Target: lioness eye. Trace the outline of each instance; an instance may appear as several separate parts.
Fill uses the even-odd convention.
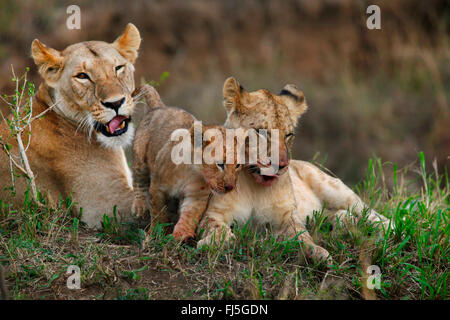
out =
[[[287,135],[286,133],[286,138],[289,138],[293,136],[293,133],[288,133]]]
[[[242,165],[241,164],[237,164],[235,168],[237,169],[238,168]]]
[[[75,76],[79,79],[85,79],[90,80],[89,76],[85,73],[80,73]]]
[[[120,71],[124,66],[125,65],[118,65],[120,66],[116,66],[115,69],[116,72]]]

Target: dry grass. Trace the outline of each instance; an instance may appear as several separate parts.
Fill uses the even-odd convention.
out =
[[[62,208],[70,207],[70,201],[61,202],[58,209],[52,209],[29,202],[19,210],[13,210],[2,201],[0,215],[0,261],[7,269],[7,285],[14,299],[447,299],[449,250],[449,183],[447,175],[427,174],[422,157],[416,181],[404,181],[404,170],[395,171],[397,185],[392,190],[385,187],[381,161],[375,159],[369,166],[366,177],[359,186],[361,195],[381,213],[394,218],[396,228],[385,237],[374,227],[363,221],[354,226],[332,225],[324,212],[317,212],[309,225],[315,241],[329,250],[336,262],[332,270],[305,260],[298,240],[275,240],[270,232],[256,233],[246,226],[233,228],[238,240],[227,250],[217,248],[199,249],[175,242],[170,235],[164,235],[161,228],[156,230],[149,245],[144,248],[140,247],[146,232],[137,225],[120,225],[113,219],[104,219],[104,232],[98,233],[88,230]],[[381,289],[369,290],[365,285],[368,275],[365,271],[368,265],[378,265],[382,272]],[[66,286],[68,265],[78,265],[81,270],[82,290],[69,290]],[[421,184],[420,190],[413,193],[407,190],[407,183]]]

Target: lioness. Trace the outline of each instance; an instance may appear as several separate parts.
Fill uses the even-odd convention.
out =
[[[196,146],[194,142],[195,136],[194,125],[195,117],[182,109],[164,106],[159,99],[152,99],[157,103],[145,116],[139,125],[133,145],[134,157],[133,171],[134,175],[135,197],[132,210],[137,216],[141,216],[147,209],[147,198],[150,197],[151,231],[157,222],[162,223],[171,222],[168,210],[168,199],[175,198],[180,200],[179,218],[174,228],[173,235],[175,239],[186,241],[193,238],[198,224],[207,205],[210,192],[221,194],[229,192],[235,188],[236,180],[236,174],[242,167],[234,161],[230,164],[226,163],[227,152],[225,143],[220,145],[220,141],[224,142],[226,138],[225,128],[221,126],[203,126],[198,129],[198,138],[202,139]],[[183,132],[178,129],[184,129],[184,133],[189,133],[189,163],[175,163],[173,156],[177,146],[185,142],[176,140],[182,136],[171,136]],[[212,150],[209,164],[203,158],[201,163],[193,163],[194,153],[199,152],[203,156],[208,150]],[[215,145],[223,150],[222,154],[215,152]],[[236,159],[236,152],[237,148],[235,144],[233,153]],[[214,136],[208,137],[208,132]]]
[[[137,57],[141,39],[137,28],[132,24],[128,24],[124,32],[112,43],[97,41],[90,41],[73,44],[61,52],[46,46],[36,39],[32,43],[32,56],[44,81],[40,86],[33,101],[33,115],[38,115],[49,107],[54,106],[44,117],[33,122],[31,130],[31,143],[27,152],[31,167],[36,176],[36,181],[41,193],[47,192],[52,200],[71,195],[77,209],[82,208],[82,219],[91,227],[100,227],[103,214],[113,215],[113,206],[117,206],[118,217],[123,219],[129,216],[133,195],[131,174],[122,148],[131,143],[134,130],[130,121],[134,106],[132,94],[135,89],[133,64]],[[5,199],[8,194],[3,190],[9,183],[9,161],[4,154],[0,152],[0,175],[2,179],[0,198]],[[11,200],[17,205],[23,204],[23,195],[26,189],[25,181],[17,181],[17,196]],[[8,129],[3,122],[0,126],[0,136],[8,137]],[[13,153],[17,154],[12,138]]]
[[[279,162],[271,165],[279,171],[274,175],[263,175],[260,169],[268,164],[246,165],[239,175],[236,189],[228,194],[212,197],[200,227],[206,229],[202,239],[197,243],[200,247],[213,241],[226,241],[234,237],[229,226],[234,222],[244,223],[249,219],[258,225],[271,224],[275,233],[291,237],[296,236],[305,243],[305,255],[317,261],[326,261],[330,264],[332,260],[327,250],[315,244],[305,226],[307,217],[312,216],[314,211],[320,211],[324,206],[335,211],[342,218],[347,218],[347,209],[353,209],[354,214],[361,216],[365,206],[356,194],[338,179],[329,176],[313,165],[302,161],[294,161],[290,164],[289,156],[293,141],[295,128],[299,118],[307,109],[306,101],[302,92],[293,85],[286,85],[278,96],[264,89],[249,93],[232,77],[225,81],[223,89],[224,103],[227,113],[226,127],[232,128],[277,129],[279,133]],[[369,209],[368,218],[372,221],[388,224],[388,219]]]

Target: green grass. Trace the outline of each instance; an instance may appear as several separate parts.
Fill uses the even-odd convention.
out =
[[[304,258],[300,244],[292,239],[278,240],[268,230],[262,233],[252,230],[249,224],[234,227],[236,241],[228,248],[200,249],[176,242],[171,235],[164,235],[164,226],[156,227],[149,243],[142,245],[146,232],[134,224],[119,224],[115,218],[104,217],[104,229],[101,233],[88,230],[79,220],[70,214],[71,200],[60,201],[57,209],[36,205],[30,200],[18,211],[0,201],[0,260],[7,270],[7,285],[13,298],[20,299],[233,299],[446,299],[448,295],[449,239],[449,181],[447,172],[439,175],[434,168],[427,170],[424,154],[420,153],[418,167],[400,170],[395,165],[376,158],[369,160],[365,178],[354,188],[362,198],[379,212],[394,219],[395,227],[386,235],[363,219],[353,226],[332,224],[325,212],[316,212],[307,225],[316,242],[328,250],[336,263],[329,270]],[[66,289],[66,270],[69,265],[78,265],[81,270],[81,290]],[[368,265],[377,265],[382,272],[380,289],[370,290],[364,287],[368,276],[366,272]]]

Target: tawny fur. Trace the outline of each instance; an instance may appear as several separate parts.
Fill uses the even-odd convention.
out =
[[[33,102],[33,115],[37,115],[51,106],[57,105],[42,118],[34,121],[31,130],[31,143],[27,152],[31,167],[36,176],[36,181],[41,193],[46,194],[55,202],[60,197],[72,196],[76,211],[82,210],[82,219],[91,227],[100,227],[103,214],[113,215],[113,206],[117,206],[118,218],[128,219],[133,198],[131,174],[122,147],[131,142],[133,135],[132,123],[123,135],[108,137],[94,129],[95,121],[104,125],[117,115],[129,117],[134,109],[132,93],[135,89],[133,63],[137,56],[140,40],[139,32],[134,25],[129,24],[122,35],[113,43],[94,41],[83,42],[72,45],[61,51],[47,47],[37,40],[32,41],[32,55],[44,82],[39,88]],[[9,184],[9,161],[4,154],[0,152],[0,175],[2,179],[0,198],[7,199],[8,195],[3,189]],[[18,207],[23,204],[26,185],[22,178],[16,181],[17,195],[10,200]],[[103,102],[115,101],[123,96],[125,100],[118,110],[104,107]],[[0,136],[8,137],[8,129],[3,122],[0,126]],[[13,145],[13,153],[17,155],[17,147],[11,138],[9,142]],[[79,75],[85,73],[88,78]]]
[[[134,177],[135,197],[132,210],[137,216],[142,216],[149,207],[151,216],[150,232],[157,222],[162,223],[170,222],[170,217],[167,206],[169,198],[175,198],[180,199],[179,219],[175,226],[173,233],[174,237],[179,240],[186,240],[195,236],[195,231],[205,209],[211,192],[224,193],[235,187],[236,179],[236,164],[225,164],[223,168],[215,164],[175,164],[170,157],[174,146],[180,142],[170,140],[172,132],[178,129],[189,129],[193,133],[192,127],[195,120],[194,116],[183,110],[176,108],[149,104],[152,108],[141,122],[136,134],[133,146],[134,156],[134,165],[133,169]],[[218,126],[203,126],[203,131],[214,128],[219,130],[225,139],[225,128]],[[210,144],[204,141],[202,146],[202,150]],[[227,150],[224,150],[224,158]]]
[[[246,166],[238,176],[237,189],[227,194],[213,197],[201,223],[201,228],[205,229],[204,236],[198,243],[199,247],[212,242],[228,241],[234,237],[229,226],[234,222],[244,223],[251,219],[251,225],[265,226],[268,222],[276,234],[291,237],[297,236],[303,243],[306,256],[317,261],[327,261],[328,265],[333,262],[327,250],[315,244],[312,238],[306,229],[306,217],[312,217],[314,211],[321,211],[326,203],[326,209],[334,209],[336,216],[347,220],[347,209],[352,209],[355,215],[360,218],[365,206],[359,197],[341,181],[326,174],[311,164],[301,161],[287,159],[286,166],[278,172],[278,178],[266,181],[253,166]],[[248,92],[233,78],[228,78],[224,85],[224,105],[227,111],[227,119],[225,126],[233,128],[241,127],[275,129],[279,129],[280,163],[283,159],[283,153],[289,155],[293,141],[291,137],[300,116],[307,108],[303,93],[293,85],[286,85],[278,96],[266,90]],[[368,215],[370,221],[388,224],[389,220],[370,209]]]

